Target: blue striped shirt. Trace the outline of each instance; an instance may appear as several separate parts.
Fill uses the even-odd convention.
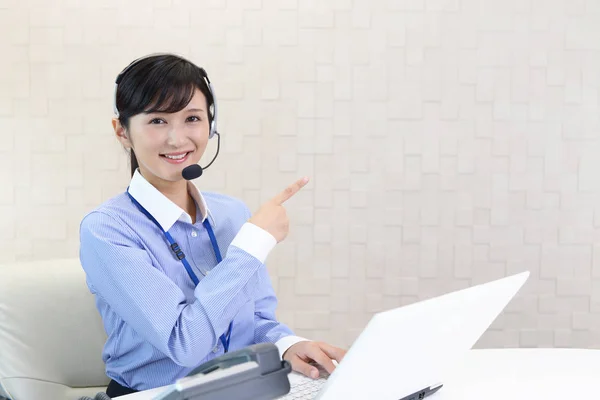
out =
[[[243,202],[230,196],[209,192],[201,193],[190,181],[187,188],[197,205],[197,220],[193,224],[191,217],[150,184],[137,170],[130,183],[129,192],[158,222],[164,230],[169,232],[179,245],[200,281],[195,287],[181,261],[176,258],[161,230],[136,207],[125,192],[110,199],[86,215],[80,224],[80,260],[86,274],[88,287],[93,294],[108,337],[102,353],[108,377],[127,387],[143,390],[170,384],[189,373],[193,368],[223,353],[220,337],[233,321],[229,352],[257,343],[271,342],[276,344],[281,354],[294,343],[305,339],[295,336],[287,326],[277,321],[275,314],[277,302],[264,261],[277,242],[270,234],[249,222],[250,212]],[[203,222],[207,217],[213,228],[223,259],[219,264]]]

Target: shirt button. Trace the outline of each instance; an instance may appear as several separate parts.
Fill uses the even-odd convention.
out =
[[[197,237],[197,235],[198,235],[196,231],[192,231],[191,234],[192,237]]]
[[[218,347],[219,349],[218,345],[214,347],[212,351],[213,353],[217,353],[218,351]]]

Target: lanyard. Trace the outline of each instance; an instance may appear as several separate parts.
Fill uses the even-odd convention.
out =
[[[195,285],[198,285],[199,281],[196,275],[193,271],[183,252],[179,246],[168,231],[165,231],[152,215],[138,202],[131,195],[127,188],[127,193],[131,200],[137,207],[144,214],[159,227],[164,234],[177,258],[182,262],[188,274]],[[216,239],[214,232],[207,218],[204,220],[203,225],[207,231],[218,263],[221,262],[222,258]],[[228,330],[226,334],[221,335],[220,339],[223,345],[225,354],[228,352],[232,329],[232,322],[230,322]]]

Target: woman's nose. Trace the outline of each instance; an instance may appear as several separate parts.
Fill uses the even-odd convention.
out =
[[[179,127],[172,126],[168,131],[167,140],[167,144],[171,145],[172,146],[177,146],[184,142],[185,136],[184,130]]]

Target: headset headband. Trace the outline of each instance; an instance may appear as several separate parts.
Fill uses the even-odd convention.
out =
[[[210,123],[210,129],[209,138],[213,137],[217,131],[217,103],[214,90],[206,72],[203,68],[196,66],[200,71],[212,98],[212,104],[209,105],[209,114],[210,112],[210,106],[212,105],[212,120]],[[117,108],[117,93],[118,87],[124,75],[135,65],[147,58],[162,55],[175,55],[171,53],[154,53],[139,58],[130,63],[129,65],[118,74],[115,80],[113,103],[113,110],[115,115],[119,118],[119,112]],[[183,57],[177,56],[178,57],[183,59]]]

